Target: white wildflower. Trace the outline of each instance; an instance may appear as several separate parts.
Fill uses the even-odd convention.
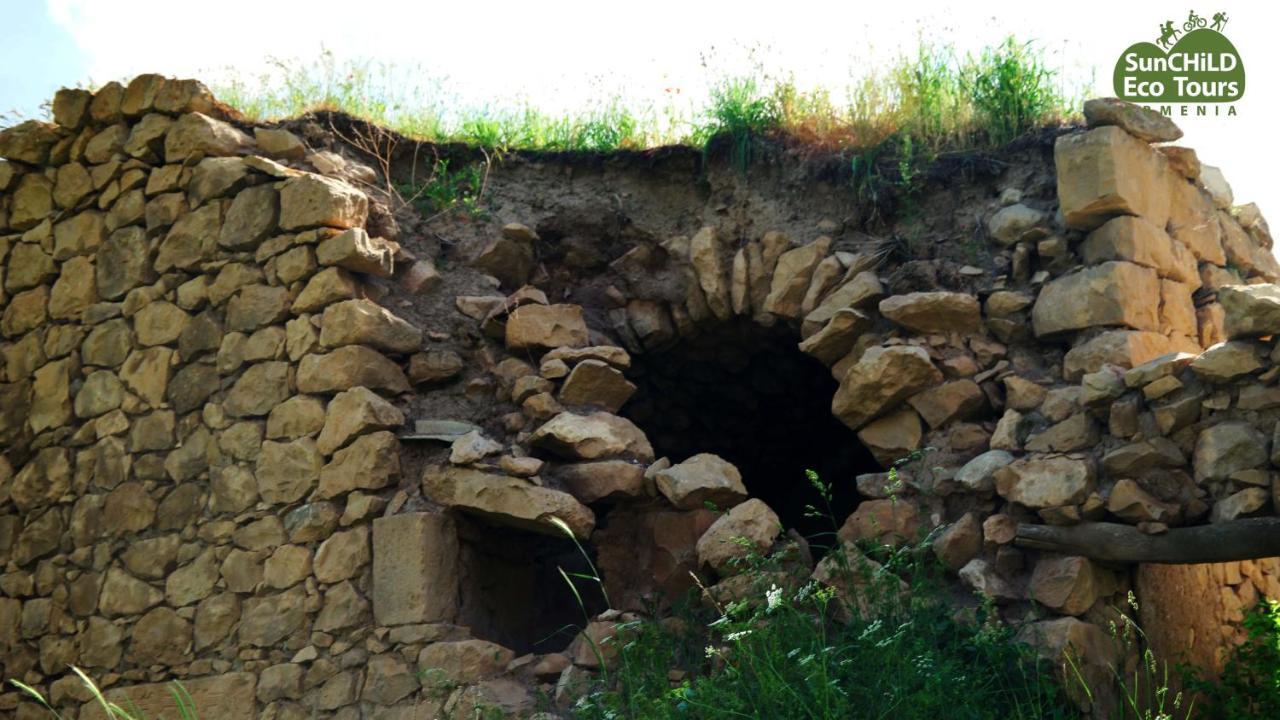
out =
[[[730,633],[726,636],[725,641],[734,642],[743,638],[751,634],[752,630],[745,630]]]
[[[705,654],[707,658],[711,658],[717,654],[716,648],[708,644],[705,649]]]
[[[774,583],[766,593],[767,610],[772,611],[778,607],[782,601],[782,590]]]

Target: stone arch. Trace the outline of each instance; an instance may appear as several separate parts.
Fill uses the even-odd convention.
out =
[[[741,388],[739,409],[750,409],[752,401],[771,402],[768,392],[752,394],[752,382],[730,377],[735,372],[768,370],[758,366],[772,361],[783,364],[768,373],[773,385],[787,385],[807,401],[803,422],[812,440],[778,450],[797,454],[785,478],[748,491],[771,502],[789,524],[810,531],[831,529],[805,519],[805,506],[817,499],[802,477],[806,455],[838,489],[835,516],[843,521],[863,498],[883,498],[884,470],[922,448],[931,430],[958,422],[966,425],[950,442],[964,443],[961,453],[985,441],[989,433],[976,423],[991,411],[984,391],[972,378],[981,368],[963,343],[942,343],[942,336],[968,336],[988,364],[999,344],[979,337],[982,317],[975,297],[956,292],[923,292],[894,297],[881,305],[886,293],[873,254],[836,248],[826,235],[802,244],[780,232],[767,232],[758,238],[735,242],[714,227],[705,227],[691,238],[675,237],[662,242],[663,261],[649,266],[649,279],[675,276],[664,285],[678,288],[678,300],[618,297],[612,330],[633,353],[629,368],[619,371],[641,385],[635,401],[620,412],[645,428],[680,435],[680,409],[671,406],[694,390],[680,388],[679,366],[691,366],[694,373],[727,368],[718,394],[732,407],[733,386]],[[691,433],[669,440],[649,438],[671,463],[700,452],[717,452],[753,463],[761,459],[760,452],[733,450],[733,443],[690,424]],[[621,255],[621,267],[650,254],[650,249],[638,247]],[[770,433],[771,419],[755,418],[756,429]],[[865,357],[865,365],[856,373],[848,371]],[[692,385],[708,379],[685,375]],[[703,407],[700,412],[711,415],[719,408]],[[814,392],[827,394],[816,405]],[[909,336],[891,340],[898,330]],[[750,357],[768,351],[767,359]]]
[[[837,249],[825,235],[801,245],[779,231],[736,243],[712,226],[692,236],[634,245],[610,265],[609,310],[549,303],[541,289],[522,287],[480,321],[517,356],[498,363],[513,398],[536,423],[528,442],[534,455],[547,461],[543,473],[595,513],[595,540],[610,598],[616,607],[638,609],[656,595],[669,601],[691,586],[689,571],[708,565],[694,546],[716,517],[702,507],[709,503],[725,510],[751,497],[766,499],[764,512],[783,516],[785,527],[827,535],[824,544],[832,543],[830,524],[806,522],[806,507],[819,499],[803,475],[808,460],[838,487],[833,517],[840,524],[865,500],[873,500],[843,536],[869,532],[890,512],[884,469],[939,436],[949,444],[929,460],[958,466],[952,451],[966,453],[986,443],[991,433],[980,422],[991,410],[978,371],[995,363],[1000,344],[982,336],[979,301],[967,293],[934,291],[904,294],[885,301],[875,255]],[[805,401],[796,438],[773,453],[794,455],[778,479],[759,476],[778,471],[778,456],[680,421],[679,412],[749,412],[753,401],[785,420],[788,391]],[[734,375],[751,369],[752,361],[780,387],[771,399]],[[933,506],[896,520],[888,531],[899,540],[912,539],[921,527],[916,518],[941,509]],[[491,242],[478,259],[516,256],[509,237]],[[736,385],[742,406],[705,407],[732,394]],[[755,418],[756,432],[778,427]],[[617,286],[639,290],[631,298]],[[944,481],[921,476],[922,484]]]

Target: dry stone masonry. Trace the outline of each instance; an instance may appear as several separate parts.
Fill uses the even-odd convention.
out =
[[[718,337],[770,338],[830,383],[829,411],[873,460],[857,474],[825,478],[853,500],[839,541],[913,542],[927,535],[955,582],[991,599],[1050,658],[1076,647],[1095,671],[1111,659],[1103,631],[1133,589],[1158,650],[1212,667],[1240,633],[1240,613],[1261,595],[1280,599],[1280,566],[1272,559],[1212,565],[1129,567],[1019,546],[1019,524],[1069,527],[1105,519],[1151,534],[1275,513],[1280,507],[1280,275],[1267,225],[1254,206],[1235,207],[1222,175],[1199,162],[1158,119],[1114,103],[1088,106],[1089,127],[1063,130],[1050,153],[1021,155],[1015,169],[966,187],[935,225],[978,238],[980,263],[890,258],[870,235],[830,220],[761,227],[714,194],[746,193],[769,218],[790,217],[733,179],[673,226],[641,207],[625,177],[611,197],[636,217],[612,226],[569,200],[528,203],[497,197],[493,216],[456,225],[457,238],[430,241],[360,150],[315,121],[250,127],[197,82],[144,75],[127,84],[58,92],[51,122],[29,121],[0,132],[0,672],[39,687],[69,716],[100,717],[68,665],[84,667],[115,699],[125,695],[154,715],[169,701],[163,682],[181,678],[207,718],[418,718],[484,706],[551,718],[612,653],[589,650],[635,614],[676,602],[699,575],[722,600],[749,592],[734,558],[778,549],[788,557],[778,583],[828,582],[851,607],[863,601],[796,533],[779,532],[794,519],[758,496],[809,492],[803,478],[764,481],[711,449],[667,457],[671,427],[653,426],[654,365],[686,346],[731,369],[687,393],[741,381],[743,396],[769,384],[737,373],[737,351],[714,353]],[[577,561],[568,533],[592,548],[611,601],[580,634],[545,643],[542,631],[582,620],[555,569]],[[40,713],[15,691],[0,691],[0,715],[34,719]],[[915,453],[893,482],[881,471]]]

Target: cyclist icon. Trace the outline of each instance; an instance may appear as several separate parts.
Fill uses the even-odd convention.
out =
[[[1187,21],[1183,25],[1183,30],[1186,32],[1190,32],[1196,29],[1205,27],[1207,25],[1207,21],[1198,15],[1194,10],[1189,12]]]

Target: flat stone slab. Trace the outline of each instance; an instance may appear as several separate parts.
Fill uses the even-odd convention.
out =
[[[435,441],[451,443],[458,438],[471,432],[478,432],[482,429],[474,424],[462,421],[450,420],[419,419],[414,421],[412,432],[401,434],[399,438],[406,441]]]

